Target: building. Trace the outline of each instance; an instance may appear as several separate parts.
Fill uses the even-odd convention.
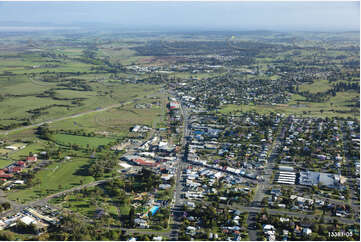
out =
[[[331,188],[336,188],[340,186],[342,180],[340,175],[336,174],[326,173],[322,173],[316,172],[309,171],[305,172],[300,172],[299,183],[299,184],[309,186],[313,186],[322,185]]]
[[[37,160],[37,156],[30,156],[26,158],[26,161],[29,162],[36,162]]]
[[[279,166],[279,170],[282,171],[289,172],[293,172],[294,170],[294,168],[293,167],[285,166]]]
[[[173,101],[169,103],[169,106],[171,110],[175,109],[179,109],[180,107],[179,103],[175,101]]]
[[[18,150],[22,149],[26,147],[26,145],[21,143],[17,143],[9,146],[4,147],[7,149],[14,150]]]

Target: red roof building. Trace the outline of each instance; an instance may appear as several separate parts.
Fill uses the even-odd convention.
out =
[[[36,162],[37,161],[37,157],[35,156],[30,157],[30,156],[26,158],[26,161],[31,162]]]
[[[170,109],[179,109],[180,107],[179,103],[177,102],[170,102],[169,106],[170,104]]]
[[[154,162],[148,161],[138,158],[134,159],[132,161],[137,164],[139,165],[146,166],[153,166],[151,167],[156,166],[160,164]]]
[[[13,174],[0,174],[0,178],[12,178],[13,176]]]

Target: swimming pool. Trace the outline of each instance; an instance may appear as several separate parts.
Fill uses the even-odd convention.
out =
[[[159,208],[159,206],[153,206],[150,210],[150,211],[152,214],[152,216],[156,213]]]

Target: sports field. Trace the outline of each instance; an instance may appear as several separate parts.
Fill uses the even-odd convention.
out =
[[[82,147],[86,147],[88,145],[93,148],[95,148],[101,145],[105,145],[113,141],[115,141],[114,140],[110,138],[100,137],[90,137],[74,135],[64,134],[59,133],[53,136],[54,141],[59,144],[66,145],[74,144],[78,145]]]

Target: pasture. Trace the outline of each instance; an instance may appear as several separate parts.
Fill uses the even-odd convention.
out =
[[[89,86],[93,89],[90,91],[81,91],[69,89],[57,89],[54,83],[40,82],[45,85],[39,85],[39,80],[19,78],[16,77],[14,82],[4,80],[4,87],[0,91],[0,96],[4,97],[0,104],[0,126],[7,127],[13,124],[20,125],[25,121],[32,123],[37,123],[92,110],[102,107],[106,107],[118,103],[125,102],[151,94],[158,90],[159,86],[140,84],[123,84],[115,82],[108,84],[88,81]],[[50,90],[53,92],[52,96],[47,96],[46,92]],[[83,99],[74,103],[74,100],[80,98]]]

